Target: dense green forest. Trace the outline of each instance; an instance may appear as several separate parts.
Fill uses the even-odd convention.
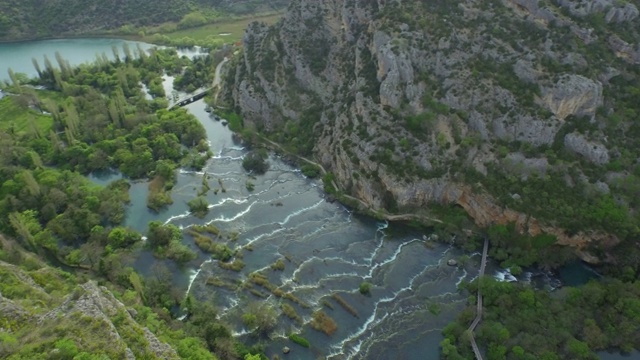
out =
[[[638,282],[630,283],[609,279],[594,281],[577,288],[565,288],[553,293],[545,291],[536,291],[529,286],[500,282],[492,278],[486,277],[466,286],[472,294],[481,289],[484,299],[484,310],[483,320],[475,332],[477,343],[486,350],[487,357],[492,360],[509,359],[541,359],[548,360],[571,359],[599,359],[594,351],[614,348],[626,352],[631,352],[640,346],[640,334],[638,327],[640,320],[640,286]],[[445,338],[441,344],[443,359],[473,359],[467,329],[475,316],[475,303],[471,300],[469,306],[460,314],[455,322],[448,325],[443,331]]]
[[[143,242],[141,234],[123,225],[129,194],[129,179],[153,179],[147,206],[156,210],[171,202],[171,192],[177,167],[201,169],[210,156],[204,128],[196,118],[183,109],[168,110],[161,77],[165,73],[177,75],[178,86],[194,86],[184,80],[199,74],[213,74],[208,69],[214,57],[192,60],[179,57],[174,49],[145,51],[114,48],[116,60],[111,62],[104,59],[75,68],[69,67],[62,54],[56,54],[56,66],[47,58],[42,66],[34,61],[39,77],[33,80],[10,72],[12,82],[3,86],[8,95],[0,100],[0,107],[6,111],[0,114],[0,213],[8,215],[0,218],[0,232],[16,240],[0,238],[0,300],[7,311],[0,312],[0,357],[11,359],[91,359],[124,358],[127,348],[138,358],[233,359],[260,353],[260,349],[248,349],[234,340],[226,326],[216,320],[216,310],[189,297],[185,298],[173,289],[171,272],[161,264],[149,278],[143,278],[132,269],[130,261],[139,250],[149,248],[155,256],[185,263],[197,255],[182,243],[182,232],[174,226],[150,222],[147,242]],[[88,181],[86,173],[115,168],[127,177],[103,187]],[[81,305],[97,301],[110,310],[99,316]],[[152,334],[171,346],[171,356],[160,355]],[[169,310],[180,306],[187,314],[183,322],[172,318]],[[118,341],[108,346],[103,342],[112,327],[118,331]],[[48,311],[58,312],[59,322],[46,317]],[[98,289],[91,281],[108,286],[111,292]],[[147,98],[140,84],[146,85],[152,98]],[[50,268],[43,259],[67,271]],[[113,301],[112,292],[121,303]]]

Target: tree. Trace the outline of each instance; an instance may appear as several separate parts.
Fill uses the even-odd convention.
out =
[[[149,246],[154,249],[162,246],[166,246],[170,244],[170,242],[175,240],[180,241],[182,238],[182,233],[180,229],[176,226],[171,224],[165,225],[158,221],[152,221],[148,223],[148,230],[147,234]]]
[[[252,172],[258,174],[263,174],[269,169],[269,164],[265,160],[266,154],[256,151],[250,151],[244,158],[242,164],[243,168],[247,171]]]
[[[188,204],[190,211],[196,215],[197,216],[202,218],[203,217],[208,213],[208,201],[203,197],[201,196],[196,198],[189,201]]]
[[[109,245],[115,248],[124,248],[128,247],[132,245],[141,239],[141,235],[134,230],[128,228],[120,227],[116,227],[109,233],[108,238]]]

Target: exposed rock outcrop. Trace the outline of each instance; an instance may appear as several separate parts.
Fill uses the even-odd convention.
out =
[[[544,89],[542,97],[545,104],[558,118],[564,120],[570,115],[574,115],[580,117],[586,116],[592,119],[595,115],[596,109],[603,104],[602,86],[599,82],[591,80],[579,75],[572,75],[563,75],[553,87]]]
[[[583,156],[587,159],[595,164],[601,165],[609,163],[609,153],[605,146],[601,144],[589,141],[579,134],[573,133],[565,135],[564,142],[565,147]]]
[[[527,177],[567,171],[567,165],[556,163],[558,157],[571,152],[582,155],[596,166],[606,165],[615,151],[598,128],[606,126],[601,110],[607,107],[615,110],[605,88],[621,78],[634,76],[627,67],[637,59],[637,50],[618,36],[616,23],[633,24],[638,8],[607,0],[573,2],[569,1],[505,0],[502,4],[473,1],[447,2],[337,1],[294,0],[281,22],[271,28],[254,23],[244,37],[245,50],[225,83],[220,99],[240,111],[246,126],[255,128],[313,157],[335,175],[335,184],[371,209],[387,208],[399,213],[419,212],[433,203],[460,204],[480,226],[515,221],[521,230],[536,234],[542,232],[554,233],[562,244],[575,246],[584,259],[595,261],[586,250],[592,240],[611,247],[618,242],[616,236],[589,230],[568,236],[563,229],[533,218],[523,209],[516,211],[499,204],[495,196],[472,190],[462,175],[468,168],[487,176],[489,168],[500,168],[506,177]],[[606,21],[589,23],[592,14],[601,14]],[[619,56],[615,63],[602,58],[613,54]],[[571,178],[567,186],[585,181]]]
[[[114,348],[125,345],[124,352],[127,359],[135,359],[136,357],[119,332],[112,319],[118,316],[124,319],[120,321],[130,328],[134,328],[141,332],[146,342],[146,348],[157,357],[163,359],[180,359],[175,351],[167,344],[160,341],[149,329],[140,327],[131,316],[124,305],[106,288],[97,286],[94,282],[90,281],[81,285],[58,307],[44,314],[38,318],[38,324],[44,324],[59,321],[60,318],[80,316],[102,324],[103,334],[109,339],[102,339],[112,344]]]

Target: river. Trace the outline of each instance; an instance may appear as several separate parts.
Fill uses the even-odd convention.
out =
[[[57,66],[55,55],[56,51],[74,67],[86,62],[91,62],[95,60],[97,55],[105,54],[110,59],[114,58],[112,46],[118,47],[120,57],[124,56],[123,47],[127,43],[133,54],[139,45],[146,50],[154,46],[146,43],[118,39],[104,38],[79,38],[77,39],[60,39],[6,43],[0,44],[0,81],[9,80],[8,69],[12,69],[15,73],[23,73],[31,77],[38,75],[31,60],[35,58],[44,70],[44,56],[47,56],[53,65]]]
[[[204,102],[195,102],[186,107],[205,127],[214,156],[202,172],[180,171],[173,193],[174,204],[161,213],[153,213],[146,208],[147,182],[133,183],[130,191],[132,202],[127,212],[126,225],[145,233],[148,221],[159,220],[186,229],[194,225],[213,224],[225,233],[238,232],[237,240],[224,240],[233,249],[238,249],[245,266],[239,271],[226,270],[195,246],[193,238],[185,233],[184,243],[199,253],[199,258],[181,268],[171,266],[175,274],[174,285],[182,292],[213,303],[220,309],[220,318],[230,325],[234,334],[251,343],[257,340],[248,333],[242,322],[243,310],[255,303],[270,303],[278,312],[278,321],[265,348],[268,356],[280,354],[283,346],[291,347],[291,357],[297,359],[438,359],[442,328],[456,316],[466,301],[466,294],[457,291],[457,284],[477,277],[480,253],[469,254],[471,259],[460,267],[447,266],[447,260],[464,255],[462,250],[443,244],[428,246],[424,239],[432,234],[415,232],[398,224],[390,224],[354,214],[339,203],[329,201],[323,192],[321,182],[306,177],[275,154],[269,154],[270,169],[263,175],[252,178],[240,166],[246,149],[220,121],[215,121],[205,110]],[[6,74],[6,68],[35,75],[30,59],[48,53],[53,62],[53,54],[58,51],[73,63],[91,61],[96,51],[111,54],[111,45],[121,46],[124,41],[109,39],[72,39],[10,44],[0,44],[0,74]],[[200,219],[188,214],[186,202],[195,197],[205,173],[209,175],[211,190],[224,186],[225,191],[206,193],[211,209],[205,218]],[[313,329],[310,324],[313,313],[320,310],[336,321],[337,328],[331,336]],[[250,275],[260,271],[271,284],[289,295],[289,299],[275,296],[268,289],[249,282]],[[146,275],[157,260],[144,251],[133,266]],[[312,343],[309,349],[293,344],[285,336],[292,332],[299,333]],[[489,263],[487,273],[506,280],[517,280],[507,272]],[[292,306],[302,320],[293,320],[281,314],[280,307],[284,303]],[[91,176],[92,180],[104,184],[121,176],[117,172]],[[358,291],[364,281],[371,284],[371,292],[365,296]],[[275,270],[270,266],[280,259],[284,262],[284,270]],[[519,280],[531,279],[532,274],[525,272]],[[256,186],[252,192],[247,189],[248,180]],[[165,76],[169,89],[171,78]]]

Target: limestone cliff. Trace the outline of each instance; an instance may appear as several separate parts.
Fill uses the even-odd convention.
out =
[[[244,38],[244,50],[228,75],[220,98],[242,115],[245,127],[255,128],[300,153],[312,156],[333,174],[340,188],[373,208],[384,208],[395,213],[423,213],[433,203],[460,204],[479,225],[513,222],[533,234],[544,232],[556,234],[560,243],[574,246],[584,259],[594,262],[605,257],[603,253],[634,233],[637,188],[628,186],[640,173],[638,144],[631,134],[640,134],[640,127],[634,123],[637,105],[631,99],[637,88],[640,29],[637,6],[629,2],[540,0],[444,1],[331,0],[325,1],[293,0],[281,22],[271,27],[252,23]],[[596,225],[587,214],[577,215],[581,209],[564,209],[581,196],[626,212],[622,226],[608,219]],[[548,203],[545,207],[529,186],[535,187]],[[597,257],[587,252],[596,247],[601,251]]]
[[[76,284],[77,279],[70,274],[50,267],[28,253],[20,250],[0,236],[0,252],[4,258],[9,254],[12,259],[21,261],[19,266],[0,260],[0,337],[3,341],[0,345],[0,358],[34,358],[38,354],[48,354],[48,358],[71,358],[80,351],[90,354],[101,354],[113,359],[180,359],[178,355],[172,347],[159,339],[153,332],[136,321],[135,310],[128,308],[106,288],[98,285],[91,280],[80,285]]]

